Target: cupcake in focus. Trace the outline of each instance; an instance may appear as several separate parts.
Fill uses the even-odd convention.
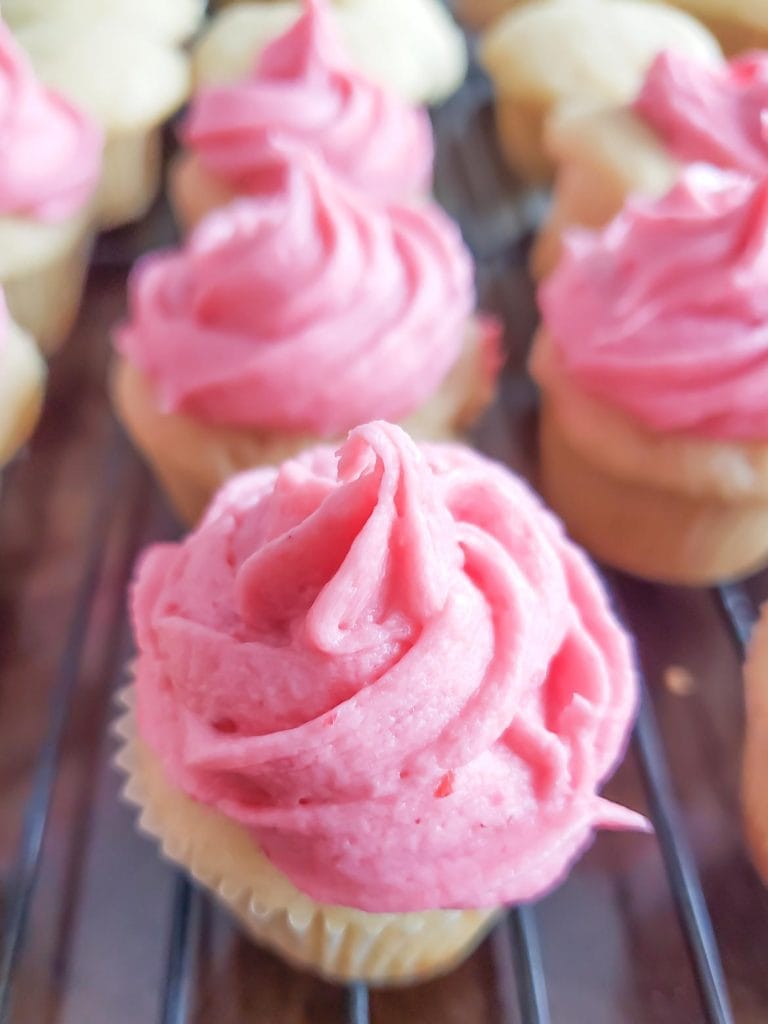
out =
[[[2,17],[15,31],[32,23],[54,19],[62,19],[77,24],[89,23],[106,18],[124,22],[126,26],[159,41],[172,44],[182,44],[191,37],[202,22],[205,6],[204,0],[2,0]]]
[[[546,276],[558,262],[561,233],[570,226],[601,227],[620,211],[630,195],[660,196],[667,192],[683,168],[692,163],[705,163],[758,178],[768,176],[768,137],[764,128],[768,115],[768,53],[752,53],[728,63],[697,60],[691,55],[665,51],[654,61],[635,100],[628,106],[566,111],[550,123],[547,136],[548,151],[558,168],[551,211],[534,247],[533,270],[537,277]]]
[[[128,797],[142,809],[141,824],[172,858],[227,904],[253,936],[303,966],[337,979],[360,978],[376,984],[411,981],[445,971],[474,946],[502,905],[535,899],[560,881],[599,827],[643,828],[643,818],[598,796],[598,789],[621,755],[637,699],[629,641],[614,619],[595,574],[530,491],[507,470],[458,445],[418,445],[392,424],[377,422],[353,430],[339,452],[320,446],[279,467],[254,470],[232,480],[216,498],[200,527],[183,542],[152,548],[139,567],[131,601],[138,651],[128,712],[119,725]]]
[[[17,30],[16,37],[29,54],[40,78],[84,108],[104,130],[105,143],[102,175],[95,213],[100,227],[106,229],[124,225],[142,217],[156,197],[161,185],[162,125],[181,105],[188,94],[189,76],[186,57],[174,47],[145,35],[119,18],[106,16],[80,20],[52,17],[28,23]]]
[[[463,35],[440,0],[334,0],[334,11],[350,57],[361,72],[406,101],[418,104],[431,104],[443,101],[461,85],[467,70],[467,54]],[[258,56],[273,39],[282,34],[301,16],[301,0],[281,0],[277,2],[234,3],[215,15],[193,51],[193,70],[197,86],[237,81],[250,73]]]
[[[543,325],[535,340],[530,369],[542,389],[541,444],[543,491],[574,537],[604,562],[642,576],[671,583],[704,584],[750,572],[768,559],[768,180],[758,182],[707,167],[693,167],[662,200],[635,200],[602,232],[575,231],[567,236],[561,262],[540,291]]]
[[[48,353],[56,349],[70,332],[80,304],[92,238],[93,201],[100,177],[102,138],[96,123],[62,96],[44,87],[35,77],[31,65],[6,28],[0,22],[0,136],[4,150],[0,164],[0,280],[13,319]]]
[[[182,518],[193,522],[218,486],[236,471],[263,463],[276,463],[318,440],[340,440],[351,427],[374,415],[406,422],[418,437],[444,438],[467,426],[492,397],[498,365],[498,325],[474,316],[473,265],[455,225],[432,203],[377,205],[349,189],[306,150],[288,152],[275,146],[262,193],[211,213],[191,235],[183,249],[149,256],[134,272],[129,288],[129,319],[116,336],[119,357],[113,384],[117,408],[130,434],[152,463]]]
[[[746,704],[746,733],[742,783],[742,794],[747,835],[755,864],[764,881],[768,884],[768,796],[764,783],[768,775],[768,602],[762,606],[760,618],[753,631],[744,672]]]
[[[496,123],[502,152],[511,169],[526,181],[543,182],[551,178],[555,167],[544,143],[547,118],[570,104],[616,105],[634,97],[651,62],[660,51],[670,48],[708,62],[722,58],[717,42],[702,25],[681,11],[640,0],[536,0],[501,17],[482,37],[480,53],[483,63],[494,83]]]
[[[33,339],[17,326],[9,316],[3,295],[0,288],[0,471],[28,439],[37,423],[42,405],[46,374],[45,363]]]
[[[265,154],[269,154],[269,143],[278,138],[316,151],[336,174],[347,179],[352,185],[383,201],[410,198],[429,192],[434,148],[430,122],[425,110],[414,109],[355,70],[345,54],[337,23],[326,0],[306,0],[302,15],[283,36],[266,46],[250,76],[233,84],[202,88],[193,98],[180,133],[185,149],[171,170],[170,189],[178,220],[188,229],[208,212],[238,196],[260,192]]]

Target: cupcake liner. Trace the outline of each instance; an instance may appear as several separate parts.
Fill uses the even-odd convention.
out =
[[[442,910],[397,914],[375,914],[349,908],[319,904],[300,892],[265,857],[247,830],[218,812],[190,799],[168,781],[159,761],[137,735],[133,687],[128,687],[118,696],[123,710],[114,727],[120,746],[114,762],[127,777],[122,795],[140,810],[138,828],[158,841],[165,856],[181,867],[226,905],[252,937],[298,966],[337,981],[363,980],[372,985],[403,984],[445,973],[474,949],[494,922],[497,910]]]
[[[40,255],[27,266],[21,266],[3,277],[2,283],[9,311],[15,322],[33,337],[41,350],[47,355],[54,354],[70,333],[78,314],[84,289],[93,237],[89,222],[83,218],[72,224],[72,229],[53,239],[50,253]]]
[[[550,405],[543,405],[540,422],[541,480],[543,495],[563,519],[571,536],[600,560],[619,569],[662,582],[695,585],[704,585],[749,573],[768,560],[768,499],[757,497],[729,500],[725,496],[689,493],[621,477],[595,463],[572,444],[565,435]]]
[[[501,152],[509,168],[525,182],[545,184],[552,179],[554,168],[544,146],[545,125],[551,109],[550,103],[524,99],[518,96],[506,97],[498,94],[495,105],[495,123]]]
[[[113,373],[112,390],[114,403],[124,426],[153,469],[181,520],[189,525],[196,522],[219,487],[236,472],[262,465],[275,465],[318,443],[340,444],[341,438],[329,439],[303,434],[227,428],[208,424],[185,415],[162,413],[155,403],[148,381],[125,360],[118,359]],[[438,391],[423,407],[403,421],[404,428],[418,440],[453,440],[487,405],[493,394],[497,367],[489,365],[489,352],[485,343],[488,333],[480,322],[472,322],[464,352]]]

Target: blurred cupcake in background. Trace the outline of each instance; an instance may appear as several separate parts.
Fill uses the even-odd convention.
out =
[[[542,485],[545,494],[577,540],[607,564],[656,580],[697,585],[746,574],[768,561],[768,178],[757,182],[707,167],[693,167],[662,200],[635,200],[602,232],[575,231],[566,237],[562,261],[540,291],[543,325],[535,340],[530,369],[542,389],[541,435]]]
[[[101,174],[102,134],[95,122],[61,95],[43,86],[37,79],[28,60],[5,26],[0,22],[0,257],[0,279],[12,317],[48,354],[55,350],[68,335],[79,309],[93,234],[93,205]]]
[[[547,133],[548,152],[557,165],[552,207],[533,250],[532,265],[536,277],[546,276],[558,262],[561,233],[570,226],[601,227],[620,211],[630,195],[661,196],[670,188],[682,169],[692,163],[705,163],[758,178],[768,176],[768,53],[752,53],[729,62],[700,61],[690,54],[663,51],[652,64],[636,97],[629,105],[565,111],[550,122]]]
[[[17,30],[16,37],[29,54],[41,79],[80,105],[102,126],[105,137],[103,173],[96,208],[97,223],[102,228],[113,228],[141,218],[157,196],[161,185],[163,122],[179,108],[188,95],[189,79],[187,59],[177,48],[146,35],[120,18],[105,16],[91,19],[73,19],[61,16],[27,23]]]
[[[2,14],[5,21],[14,31],[32,23],[53,19],[62,19],[76,23],[91,23],[106,18],[124,22],[126,26],[159,41],[172,44],[182,44],[194,35],[203,20],[205,9],[205,0],[2,0]]]
[[[378,421],[354,429],[337,453],[322,445],[281,466],[251,471],[235,478],[218,494],[202,525],[181,543],[152,547],[139,566],[131,603],[138,653],[127,709],[118,726],[127,797],[141,809],[140,827],[161,842],[164,852],[227,905],[250,934],[297,964],[331,978],[386,984],[413,982],[448,970],[477,944],[504,904],[533,900],[560,882],[599,828],[644,829],[641,816],[600,796],[599,789],[622,755],[638,698],[630,643],[614,617],[594,571],[527,487],[505,468],[459,445],[416,445],[399,427]]]
[[[467,69],[467,53],[463,35],[441,0],[335,0],[333,7],[349,55],[360,71],[405,100],[417,104],[437,104],[449,96],[463,83]],[[215,15],[193,50],[193,70],[197,86],[237,81],[250,73],[258,56],[271,40],[284,33],[302,14],[301,0],[273,0],[269,2],[235,3]]]
[[[0,288],[0,471],[30,436],[38,419],[42,405],[46,374],[45,363],[33,339],[17,326],[9,316],[3,295]]]
[[[547,119],[574,104],[613,105],[628,101],[636,95],[648,68],[658,53],[669,48],[695,57],[703,62],[718,62],[723,58],[716,40],[700,23],[685,13],[665,5],[638,0],[539,0],[505,14],[481,37],[480,58],[494,84],[496,125],[502,153],[511,169],[524,181],[549,182],[556,168],[545,143]]]
[[[239,195],[259,193],[269,142],[280,139],[306,146],[320,155],[334,172],[373,197],[386,200],[411,198],[429,192],[434,152],[431,125],[425,110],[412,108],[355,70],[347,57],[328,0],[304,0],[304,13],[285,33],[266,47],[249,77],[230,85],[204,87],[194,95],[180,134],[186,150],[177,160],[170,175],[170,191],[179,222],[188,229],[206,213]]]
[[[474,315],[473,265],[456,226],[432,203],[378,205],[349,188],[306,150],[290,151],[277,147],[260,196],[234,202],[204,219],[182,249],[151,255],[138,265],[129,285],[129,317],[117,334],[116,403],[124,424],[155,468],[183,519],[194,521],[218,486],[237,470],[264,463],[276,463],[319,439],[336,440],[372,414],[407,423],[418,437],[442,438],[466,427],[492,398],[498,366],[498,326]]]

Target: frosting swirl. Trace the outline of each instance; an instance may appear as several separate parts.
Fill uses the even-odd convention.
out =
[[[235,478],[219,493],[201,526],[183,542],[151,549],[139,570],[131,604],[140,653],[136,676],[140,732],[178,787],[247,827],[271,861],[312,899],[379,912],[448,907],[482,907],[531,898],[558,881],[598,826],[643,827],[638,815],[604,801],[595,791],[622,751],[636,699],[629,643],[613,618],[593,571],[528,489],[505,469],[458,445],[417,445],[392,424],[377,422],[354,429],[337,456],[322,446],[276,469],[257,469]]]
[[[78,212],[89,200],[98,185],[101,167],[102,136],[95,122],[54,91],[44,88],[35,77],[30,62],[15,42],[7,28],[0,21],[0,214],[28,216],[47,221],[60,221]]]
[[[633,200],[607,228],[599,232],[575,231],[567,238],[563,260],[539,292],[542,315],[564,370],[586,392],[627,413],[653,430],[686,432],[719,439],[768,440],[768,180],[759,183],[703,165],[691,167],[662,200]]]
[[[264,144],[275,138],[306,145],[321,155],[332,169],[358,188],[386,200],[428,191],[433,157],[431,125],[425,111],[412,108],[356,71],[346,56],[325,0],[305,0],[305,12],[297,22],[263,51],[251,77],[231,85],[202,89],[194,98],[182,131],[183,142],[196,153],[205,168],[241,192],[259,191],[265,158],[270,159]]]
[[[657,57],[650,69],[633,109],[654,129],[674,157],[682,163],[702,162],[760,177],[768,174],[768,53],[756,52],[723,64],[697,62],[687,54],[664,52]]]
[[[226,425],[304,430],[332,437],[375,415],[394,420],[415,410],[435,391],[459,355],[474,302],[472,262],[453,223],[433,204],[372,206],[337,180],[307,150],[289,154],[275,149],[271,167],[265,171],[262,194],[237,201],[207,217],[190,236],[184,250],[149,256],[132,277],[129,296],[130,320],[117,337],[120,350],[150,379],[161,407]]]

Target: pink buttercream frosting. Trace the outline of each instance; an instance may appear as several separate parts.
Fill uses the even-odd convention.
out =
[[[687,55],[666,52],[659,55],[651,67],[633,108],[657,133],[672,156],[683,163],[702,162],[760,177],[768,175],[768,53],[755,52],[722,64],[703,64]]]
[[[556,883],[599,827],[644,827],[641,817],[600,797],[596,790],[621,755],[637,697],[629,642],[613,617],[593,570],[530,491],[507,470],[458,445],[415,445],[401,429],[376,421],[353,430],[338,454],[321,446],[276,469],[257,469],[234,478],[218,495],[200,527],[181,543],[156,546],[144,557],[133,589],[132,608],[139,650],[136,675],[140,733],[178,788],[245,826],[272,862],[301,890],[318,901],[383,912],[450,907],[483,907],[532,898]]]
[[[190,236],[184,250],[152,255],[142,262],[130,281],[130,320],[117,337],[120,350],[150,379],[160,406],[218,424],[313,432],[331,438],[374,415],[395,420],[413,411],[434,393],[461,352],[474,304],[473,266],[456,227],[433,203],[375,206],[342,183],[305,150],[285,155],[277,150],[271,167],[269,185],[260,196],[241,199],[209,215]]]
[[[78,212],[90,199],[98,185],[101,167],[102,136],[99,128],[90,118],[54,91],[44,88],[34,75],[30,62],[15,42],[7,28],[0,21],[0,214],[26,216],[45,221],[60,221]]]
[[[768,440],[768,181],[757,182],[706,166],[693,166],[662,200],[634,200],[601,232],[573,231],[566,241],[564,258],[540,291],[542,314],[563,370],[588,393],[620,409],[653,430],[686,432],[716,439]]]
[[[183,142],[196,153],[205,167],[240,192],[260,192],[265,158],[265,143],[280,138],[311,147],[336,172],[367,193],[387,200],[427,192],[431,181],[433,146],[430,122],[425,110],[413,109],[355,71],[344,52],[330,11],[325,0],[305,0],[305,14],[282,36],[266,47],[250,77],[234,84],[201,90],[194,98],[182,132]]]

